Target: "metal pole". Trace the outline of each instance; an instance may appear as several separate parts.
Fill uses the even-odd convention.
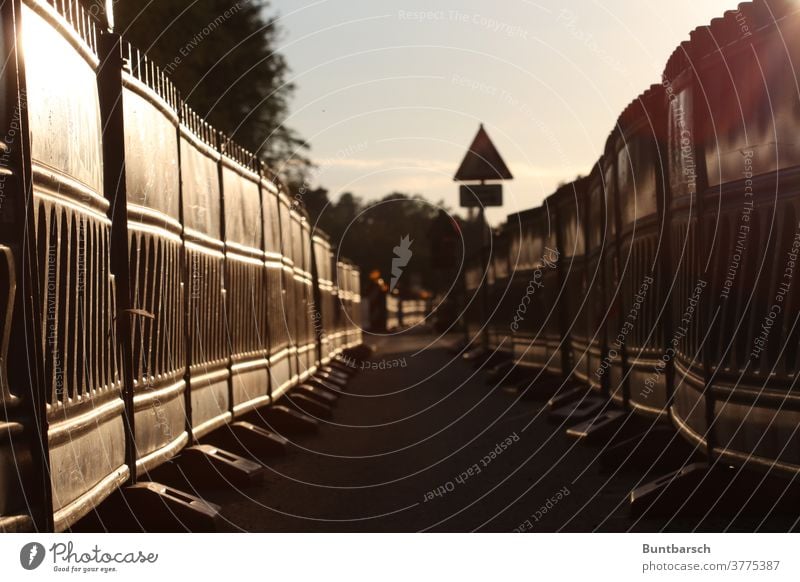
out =
[[[33,474],[24,482],[26,501],[29,505],[34,527],[37,531],[53,531],[53,506],[49,459],[49,428],[46,410],[49,388],[43,363],[45,359],[42,339],[43,327],[43,293],[38,250],[31,159],[30,128],[27,103],[27,90],[24,57],[19,49],[22,29],[22,1],[15,0],[0,4],[0,50],[6,58],[6,66],[0,72],[0,97],[3,105],[10,105],[19,125],[17,139],[5,144],[8,149],[3,153],[3,194],[12,193],[14,197],[2,206],[0,242],[7,244],[14,257],[13,265],[9,265],[9,278],[14,277],[19,286],[14,299],[8,360],[28,364],[8,367],[9,383],[20,388],[23,413],[31,419],[24,419],[24,438],[30,439],[30,453],[33,457]],[[3,119],[10,124],[11,119]]]
[[[481,346],[484,350],[488,350],[489,343],[488,338],[488,322],[487,315],[489,311],[488,280],[489,267],[487,249],[490,243],[490,236],[487,236],[488,228],[488,224],[485,217],[485,211],[482,204],[479,208],[478,222],[481,230],[480,241],[480,258],[483,271],[483,278],[484,282],[481,286],[480,292],[481,312],[480,318],[482,326],[481,329]]]
[[[100,37],[100,56],[101,62],[98,73],[98,88],[103,127],[104,190],[111,207],[111,254],[110,263],[116,286],[116,330],[121,356],[123,384],[122,396],[125,403],[126,462],[131,469],[128,484],[136,483],[136,460],[134,398],[134,378],[132,348],[132,305],[129,263],[129,247],[127,221],[127,198],[125,164],[123,95],[122,75],[123,67],[121,36],[105,32]]]

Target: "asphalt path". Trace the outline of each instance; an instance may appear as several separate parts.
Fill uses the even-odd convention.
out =
[[[287,454],[269,463],[266,482],[253,488],[215,492],[210,499],[221,505],[226,529],[233,531],[347,532],[488,531],[495,532],[612,531],[669,531],[766,530],[787,531],[795,519],[777,511],[732,516],[728,514],[638,519],[631,515],[628,500],[631,489],[659,475],[647,463],[618,470],[601,470],[598,458],[606,443],[588,445],[565,435],[567,426],[548,419],[545,394],[536,392],[541,379],[524,393],[506,388],[502,383],[487,383],[485,370],[464,361],[448,349],[456,340],[415,333],[372,340],[377,350],[369,365],[352,378],[331,419],[322,421],[317,435],[293,438]]]

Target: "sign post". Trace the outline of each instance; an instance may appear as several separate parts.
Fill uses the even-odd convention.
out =
[[[486,183],[513,179],[513,176],[485,130],[482,123],[454,177],[454,181],[461,182],[459,190],[460,206],[466,208],[478,208],[478,223],[481,231],[480,250],[480,258],[485,282],[488,271],[488,250],[491,232],[485,218],[485,208],[503,206],[502,183]],[[481,322],[480,347],[484,351],[488,351],[488,290],[486,284],[481,284],[480,289]],[[476,338],[467,338],[469,342]]]

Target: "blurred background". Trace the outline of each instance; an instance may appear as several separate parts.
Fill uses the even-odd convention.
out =
[[[658,81],[666,59],[692,28],[736,6],[736,0],[676,1],[668,2],[516,0],[494,4],[472,0],[421,2],[302,0],[130,0],[115,3],[116,29],[165,67],[185,97],[201,115],[270,162],[316,225],[329,234],[341,253],[360,265],[364,285],[375,270],[387,282],[394,247],[403,236],[410,236],[416,259],[409,264],[397,290],[399,294],[442,293],[454,280],[441,266],[460,263],[481,236],[476,214],[460,207],[453,175],[482,122],[515,177],[504,185],[504,205],[485,212],[489,225],[500,225],[508,214],[539,205],[559,185],[587,172],[597,157],[619,113],[641,90]],[[85,0],[101,10],[101,0]]]

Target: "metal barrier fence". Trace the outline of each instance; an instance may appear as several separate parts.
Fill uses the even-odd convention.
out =
[[[548,359],[544,331],[544,322],[553,315],[546,309],[547,303],[544,296],[545,278],[548,270],[554,269],[557,256],[546,250],[549,225],[545,209],[541,207],[522,212],[508,217],[507,226],[509,233],[509,270],[513,272],[509,292],[512,304],[512,310],[508,324],[512,333],[513,357],[518,366],[525,368],[542,369],[546,368]]]
[[[667,316],[663,310],[670,283],[666,261],[669,244],[664,224],[666,160],[662,158],[666,125],[666,108],[663,86],[654,85],[628,106],[618,121],[618,131],[614,133],[615,147],[611,154],[618,165],[614,190],[618,208],[619,251],[621,267],[621,313],[627,316],[632,326],[624,341],[624,364],[622,372],[623,399],[640,412],[655,415],[667,415],[666,375],[654,373],[660,361],[662,347],[668,335]]]
[[[394,330],[400,328],[400,299],[397,297],[390,294],[386,296],[386,305],[387,317],[386,326],[387,330]]]
[[[163,75],[137,51],[128,45],[120,45],[113,55],[123,58],[113,63],[104,61],[101,86],[115,87],[115,91],[102,94],[106,119],[121,122],[123,139],[105,143],[106,160],[125,160],[124,177],[109,170],[107,187],[116,187],[121,195],[116,199],[126,201],[125,211],[118,214],[111,232],[118,237],[111,262],[118,281],[117,312],[132,314],[123,322],[129,329],[118,339],[125,357],[130,354],[131,375],[125,380],[132,386],[128,404],[133,421],[136,473],[140,475],[173,455],[187,443],[185,395],[187,386],[186,375],[185,292],[182,281],[183,246],[180,203],[181,177],[178,172],[180,108],[175,89]],[[115,178],[124,179],[124,184],[114,182]],[[152,164],[153,157],[163,163]],[[154,415],[158,423],[149,422]]]
[[[487,321],[484,311],[484,304],[481,289],[485,282],[486,274],[480,253],[474,256],[465,259],[464,274],[464,282],[465,294],[462,311],[465,331],[469,342],[482,343],[483,331]]]
[[[425,321],[431,310],[429,301],[425,300],[403,299],[388,293],[385,297],[387,317],[386,324],[386,329],[390,331],[404,329],[402,330],[413,328],[422,325]],[[359,311],[354,304],[353,312],[357,317]],[[357,325],[356,329],[360,329]]]
[[[55,6],[45,2],[18,3],[17,26],[21,36],[18,58],[24,58],[24,109],[19,110],[20,133],[28,131],[31,145],[25,167],[13,170],[29,173],[32,190],[19,199],[21,215],[30,210],[35,230],[37,257],[22,257],[37,264],[38,310],[43,321],[38,334],[43,354],[44,384],[38,387],[36,412],[44,416],[53,528],[67,528],[84,512],[129,478],[130,468],[126,463],[125,408],[119,351],[114,327],[116,294],[115,279],[111,272],[109,203],[104,196],[102,127],[97,78],[100,61],[97,51],[98,30],[77,3],[69,2],[68,22]],[[5,192],[13,199],[17,192]],[[12,341],[26,341],[22,335]]]
[[[333,278],[334,254],[325,234],[314,231],[303,213],[290,208],[288,195],[257,158],[210,126],[187,106],[159,68],[113,33],[103,31],[76,0],[13,0],[0,5],[3,95],[0,110],[3,126],[11,128],[0,150],[0,463],[0,530],[65,530],[123,484],[132,483],[180,452],[186,445],[253,409],[269,405],[345,348],[361,344],[358,309],[360,289],[358,268],[345,262],[343,276]]]
[[[465,269],[466,320],[471,338],[486,324],[495,347],[502,327],[512,325],[515,365],[550,373],[567,384],[591,387],[629,411],[671,422],[681,434],[704,449],[710,458],[792,473],[800,472],[800,401],[797,386],[800,340],[800,306],[794,276],[800,245],[800,198],[797,179],[800,157],[793,138],[798,126],[797,64],[800,60],[800,14],[789,0],[754,0],[692,32],[666,63],[662,84],[650,87],[625,109],[589,176],[559,188],[542,207],[511,215],[493,245],[501,249],[508,235],[509,288],[520,303],[509,313],[504,307],[484,314],[469,302],[481,284],[497,291],[502,250],[483,281],[483,273],[470,263]],[[547,260],[547,248],[558,250],[554,260]]]
[[[493,352],[510,357],[513,352],[512,332],[510,327],[510,323],[513,313],[515,299],[510,292],[510,286],[511,272],[509,268],[509,233],[504,229],[494,237],[492,257],[489,264],[488,281],[488,309],[495,312],[490,316],[487,328],[488,342],[488,349]]]

